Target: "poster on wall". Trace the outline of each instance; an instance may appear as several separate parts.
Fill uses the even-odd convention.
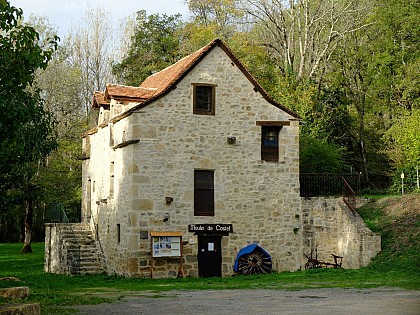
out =
[[[181,236],[152,236],[152,257],[181,257]]]

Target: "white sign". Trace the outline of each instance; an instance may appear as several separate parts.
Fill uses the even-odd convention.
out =
[[[208,243],[208,251],[214,251],[214,243]]]

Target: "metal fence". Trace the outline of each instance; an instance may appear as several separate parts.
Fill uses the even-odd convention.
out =
[[[356,194],[354,195],[359,195],[361,188],[361,175],[353,173],[349,174],[330,174],[326,173],[322,174],[310,173],[300,173],[300,193],[301,197],[335,196],[342,196],[343,192],[343,177]]]
[[[69,223],[69,221],[65,212],[64,209],[63,203],[59,202],[52,202],[54,203],[49,203],[47,207],[47,215],[46,222],[53,223]]]

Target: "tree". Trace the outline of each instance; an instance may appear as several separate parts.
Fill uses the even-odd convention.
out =
[[[349,34],[366,26],[363,14],[359,14],[359,19],[348,19],[355,11],[367,13],[363,7],[356,4],[355,0],[321,0],[317,1],[303,0],[243,0],[243,9],[259,27],[261,34],[260,44],[268,48],[285,75],[292,70],[297,79],[308,78],[320,81],[327,67],[328,62],[338,43]]]
[[[92,95],[94,91],[104,90],[106,84],[114,80],[112,73],[112,64],[115,58],[114,52],[115,50],[113,32],[109,24],[108,13],[101,9],[97,8],[86,11],[85,17],[77,30],[72,30],[68,36],[64,41],[63,48],[67,53],[67,61],[73,66],[79,69],[81,82],[80,91],[81,99],[87,123],[91,125],[91,107]]]
[[[315,137],[308,135],[302,135],[300,142],[301,147],[300,154],[300,173],[340,173],[344,171],[343,151],[340,147],[330,144]]]
[[[33,203],[38,190],[32,181],[40,164],[56,146],[56,142],[53,128],[54,122],[50,113],[45,110],[38,90],[32,86],[37,68],[45,69],[57,45],[57,37],[51,39],[46,47],[40,47],[39,35],[32,26],[22,25],[23,11],[12,6],[5,0],[0,0],[0,70],[2,74],[0,78],[0,109],[3,114],[0,118],[0,169],[0,207],[4,212],[10,204],[10,190],[18,191],[18,200],[24,201],[26,210],[25,225],[25,238],[23,252],[30,252]]]
[[[181,55],[179,49],[180,40],[177,32],[181,29],[182,23],[180,14],[171,16],[155,14],[147,16],[146,11],[142,10],[137,13],[135,32],[130,49],[126,57],[119,63],[113,66],[113,72],[119,80],[128,85],[137,86],[149,76],[154,73],[161,70],[177,61]]]
[[[213,29],[215,36],[223,39],[227,39],[232,36],[234,32],[238,29],[238,23],[243,14],[238,8],[238,0],[188,0],[188,6],[190,11],[194,17],[194,22],[198,25]]]

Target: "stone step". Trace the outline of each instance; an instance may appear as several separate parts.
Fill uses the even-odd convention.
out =
[[[67,245],[72,246],[72,245],[77,246],[80,244],[81,245],[94,245],[95,243],[96,242],[92,239],[81,239],[69,238],[65,238],[65,241]]]
[[[62,224],[61,223],[60,228],[63,232],[64,230],[69,231],[90,231],[90,227],[89,225],[85,225],[69,224]]]
[[[92,232],[87,230],[75,230],[63,229],[59,231],[61,234],[70,235],[92,235]]]
[[[77,252],[68,251],[68,256],[69,254],[73,257],[77,257],[81,260],[99,260],[100,258],[100,256],[96,253],[84,254],[80,254]]]
[[[84,259],[99,259],[100,257],[99,253],[95,252],[88,253],[84,253],[72,252],[73,254],[77,254]],[[69,252],[71,252],[70,250]]]
[[[72,256],[74,260],[71,272],[73,274],[97,274],[104,273],[105,268],[99,251],[96,245],[96,243],[89,225],[85,224],[70,224],[61,226],[61,235],[68,252],[67,251],[68,256]]]
[[[101,270],[97,269],[92,269],[88,270],[81,270],[80,269],[79,274],[86,274],[91,275],[100,274],[104,273],[104,271],[102,268]]]
[[[92,238],[92,234],[91,233],[86,231],[87,232],[75,232],[65,231],[61,234],[65,237],[69,237],[86,238]]]
[[[77,266],[80,270],[80,268],[102,268],[102,267],[99,261],[95,260],[96,261],[87,261],[81,260],[79,261],[74,263],[73,266]]]
[[[97,249],[95,245],[96,244],[74,244],[66,243],[68,249],[76,251],[76,250],[80,251],[85,252],[92,250],[96,251]]]

